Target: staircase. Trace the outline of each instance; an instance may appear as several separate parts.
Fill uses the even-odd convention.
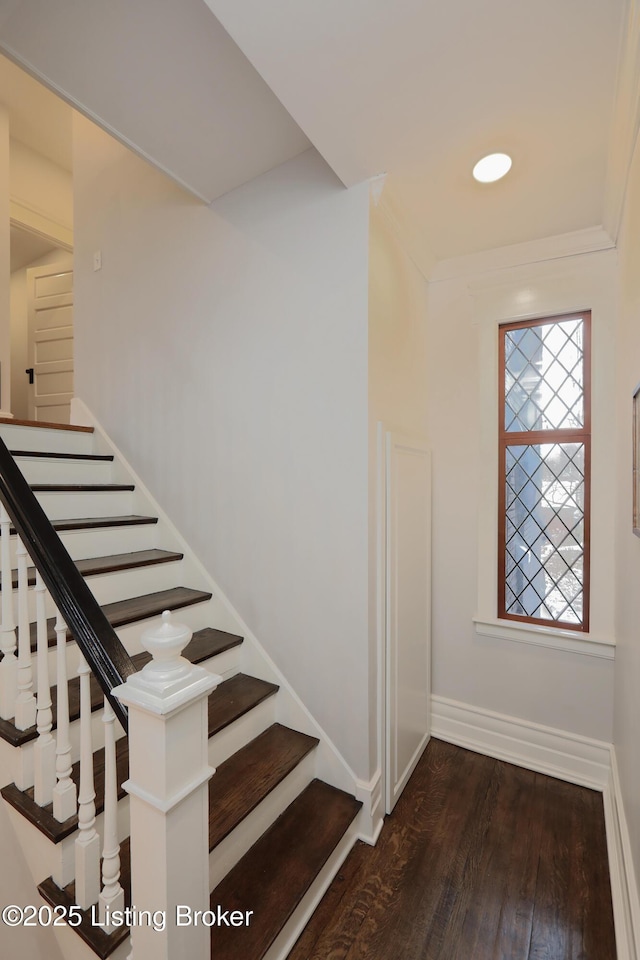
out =
[[[358,835],[359,802],[349,793],[355,788],[341,763],[256,642],[241,637],[236,617],[168,521],[134,480],[105,437],[91,428],[43,426],[7,420],[0,424],[0,435],[132,659],[134,670],[141,670],[152,657],[141,647],[140,634],[167,609],[194,633],[183,655],[223,679],[208,699],[209,763],[217,769],[209,784],[209,863],[211,906],[252,912],[251,924],[237,927],[211,926],[211,956],[219,960],[283,959]],[[60,885],[55,879],[66,878],[78,828],[78,812],[61,821],[54,816],[53,804],[39,805],[34,798],[33,757],[38,725],[19,730],[12,719],[0,719],[0,790],[28,862],[41,898],[53,907],[75,904],[75,880]],[[64,957],[128,957],[131,949],[127,925],[107,933],[93,922],[90,908],[77,928],[55,930]],[[131,903],[128,797],[122,786],[129,775],[129,743],[122,727],[116,723],[117,829],[120,846],[120,879],[127,904]],[[102,826],[105,789],[105,757],[102,689],[92,675],[90,689],[95,806],[98,827]],[[70,635],[67,654],[72,780],[80,788],[80,678],[76,673],[81,659]],[[46,627],[51,678],[56,678],[56,625],[50,605]],[[15,536],[11,535],[11,571],[3,571],[2,591],[12,588],[18,608]],[[34,590],[29,591],[31,651],[37,649]],[[58,724],[58,689],[51,685],[52,732]],[[33,588],[37,573],[30,567],[27,580]]]

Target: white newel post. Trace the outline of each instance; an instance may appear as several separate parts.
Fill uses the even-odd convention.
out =
[[[192,911],[209,909],[208,782],[214,771],[208,763],[207,697],[222,679],[180,656],[192,636],[187,626],[175,623],[167,610],[160,624],[143,633],[142,643],[154,659],[112,692],[129,710],[129,779],[124,786],[130,797],[132,905],[142,919],[131,927],[133,960],[210,960],[210,931],[205,925],[177,925],[176,907],[180,905]],[[167,918],[164,931],[146,921],[142,910]]]

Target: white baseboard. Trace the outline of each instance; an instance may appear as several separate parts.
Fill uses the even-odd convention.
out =
[[[379,766],[370,781],[357,780],[355,797],[362,802],[363,806],[358,819],[358,838],[371,845],[376,843],[384,822],[384,807],[382,793],[382,776],[381,769]]]
[[[607,841],[618,960],[639,960],[640,930],[640,901],[631,851],[631,845],[623,803],[615,751],[612,746],[610,776],[603,793]]]
[[[576,784],[603,791],[609,780],[610,762],[610,744],[534,723],[442,697],[432,696],[432,736],[486,755],[499,759]]]
[[[442,697],[432,696],[432,736],[488,756],[602,792],[603,800],[618,960],[640,960],[640,903],[614,747],[610,744],[534,723]]]

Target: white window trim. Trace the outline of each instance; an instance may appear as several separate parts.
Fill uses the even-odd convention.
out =
[[[478,617],[473,617],[476,631],[479,635],[557,649],[607,659],[615,659],[615,643],[613,639],[595,637],[592,633],[581,633],[550,627],[526,624],[505,620],[484,620]]]
[[[532,265],[509,272],[510,279],[490,277],[472,280],[466,285],[474,306],[474,323],[477,329],[480,427],[478,438],[478,589],[477,612],[473,620],[477,634],[498,639],[549,647],[566,652],[608,659],[615,657],[614,619],[613,530],[611,511],[607,517],[606,506],[612,500],[614,451],[613,443],[613,358],[608,345],[614,340],[606,328],[616,319],[612,299],[614,258],[595,271],[586,256]],[[498,619],[497,614],[498,347],[499,326],[504,323],[588,310],[592,313],[592,416],[591,591],[590,632],[582,633],[558,628]]]

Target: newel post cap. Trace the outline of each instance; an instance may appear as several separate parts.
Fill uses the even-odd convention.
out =
[[[186,625],[173,621],[171,611],[163,611],[160,625],[155,625],[144,631],[141,637],[141,644],[151,654],[152,660],[140,671],[130,676],[126,682],[112,691],[123,703],[138,706],[156,714],[166,714],[202,696],[208,695],[221,681],[220,677],[194,665],[181,655],[191,638],[193,633]]]
[[[161,626],[155,625],[144,631],[141,637],[141,645],[151,654],[153,659],[142,670],[147,680],[161,683],[171,679],[177,679],[192,668],[190,662],[181,656],[192,637],[192,632],[186,625],[174,622],[170,611],[166,610],[162,613]]]

